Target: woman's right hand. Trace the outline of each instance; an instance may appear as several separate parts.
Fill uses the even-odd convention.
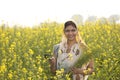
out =
[[[55,65],[56,61],[55,57],[53,57],[49,59],[49,61],[51,65]]]
[[[53,57],[49,59],[50,67],[52,73],[55,74],[56,72],[56,61],[55,57]]]

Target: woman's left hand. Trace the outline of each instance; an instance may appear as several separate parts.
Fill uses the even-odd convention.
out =
[[[71,71],[74,73],[72,74],[83,74],[83,69],[73,67],[72,69],[71,67]]]

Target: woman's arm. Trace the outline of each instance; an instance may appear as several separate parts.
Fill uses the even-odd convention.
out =
[[[84,75],[84,70],[86,69],[77,68],[73,67],[75,68],[71,68],[71,70],[73,73],[74,74],[80,74]]]
[[[92,73],[94,70],[94,61],[92,60],[90,60],[88,64],[86,69],[78,68],[73,68],[71,69],[74,74],[78,74],[87,75],[93,74]]]
[[[59,47],[59,44],[55,45],[54,44],[53,51],[53,57],[49,59],[50,65],[50,69],[53,74],[55,74],[57,69],[57,60]]]
[[[88,63],[87,69],[87,71],[88,69],[87,74],[92,74],[92,73],[94,70],[94,60],[92,60],[94,59],[90,60],[89,65]]]
[[[57,58],[53,57],[49,59],[50,65],[50,69],[53,74],[57,73],[56,72],[56,59]]]

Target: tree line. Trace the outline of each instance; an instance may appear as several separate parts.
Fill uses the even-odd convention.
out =
[[[96,23],[98,20],[100,24],[107,24],[107,23],[111,24],[115,24],[120,22],[120,15],[116,14],[109,16],[108,18],[104,17],[97,18],[97,16],[90,16],[84,21],[82,20],[84,20],[83,16],[79,14],[76,14],[72,16],[71,19],[72,19],[79,25],[84,25],[84,24],[89,22],[90,23]]]

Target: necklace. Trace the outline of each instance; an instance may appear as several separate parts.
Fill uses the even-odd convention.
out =
[[[68,46],[66,52],[67,53],[69,53],[71,50],[72,46]]]
[[[71,44],[66,44],[66,53],[70,53],[71,49],[73,46],[74,45],[76,44],[76,42]]]
[[[66,51],[66,53],[68,53],[72,50],[68,48]]]

